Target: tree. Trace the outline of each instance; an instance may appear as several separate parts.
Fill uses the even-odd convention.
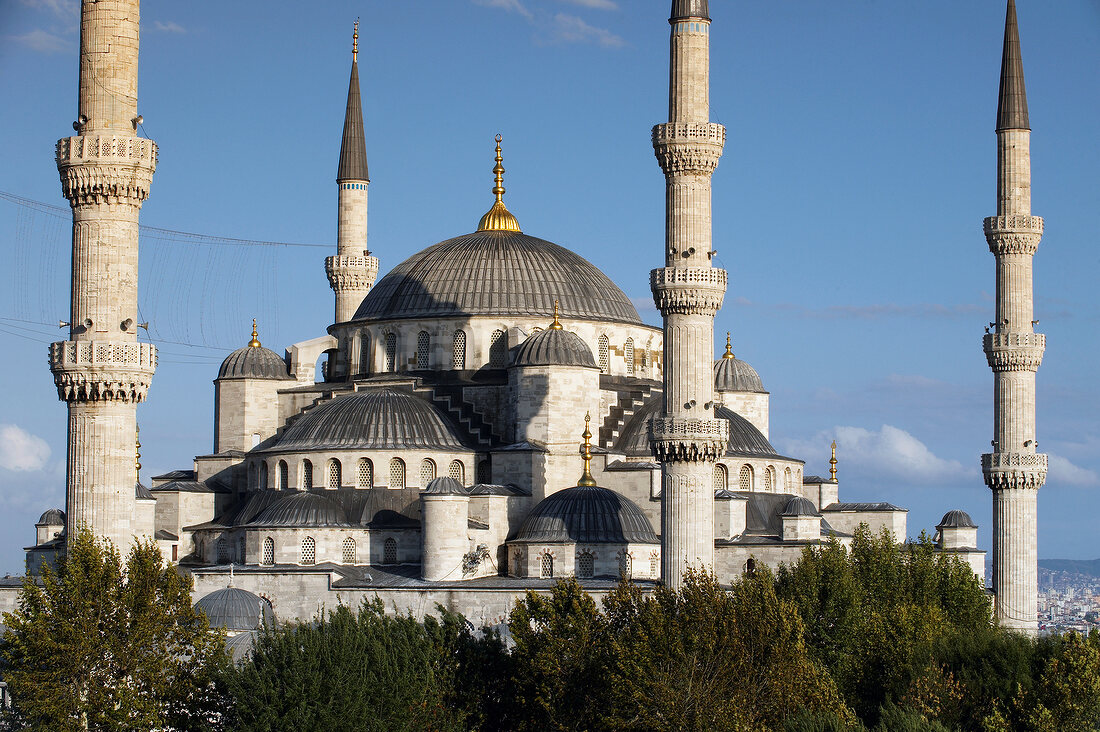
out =
[[[225,703],[214,682],[227,660],[222,634],[211,632],[204,616],[191,605],[191,580],[164,563],[159,550],[151,540],[132,545],[124,566],[117,550],[109,541],[97,541],[87,529],[80,529],[68,548],[68,555],[59,561],[56,573],[44,566],[40,587],[32,577],[25,578],[17,611],[3,615],[7,630],[0,642],[0,659],[16,712],[30,729],[58,731],[79,730],[198,730],[219,728]]]

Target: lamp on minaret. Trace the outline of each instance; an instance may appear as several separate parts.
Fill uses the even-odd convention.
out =
[[[1043,220],[1031,213],[1030,128],[1015,3],[1009,0],[1007,6],[997,111],[997,215],[984,219],[984,231],[989,248],[996,260],[996,316],[992,331],[983,336],[983,347],[994,376],[994,423],[993,452],[982,455],[983,476],[993,495],[993,588],[995,596],[995,617],[1000,625],[1031,634],[1037,632],[1037,492],[1046,480],[1047,456],[1036,452],[1035,379],[1045,348],[1045,336],[1034,331],[1033,309],[1032,260],[1042,236]]]
[[[367,246],[367,219],[369,179],[357,61],[359,20],[355,21],[353,35],[352,64],[345,113],[337,177],[338,189],[338,251],[336,256],[327,257],[325,264],[329,283],[335,294],[335,324],[343,323],[353,319],[356,311],[374,283],[379,264],[377,258],[371,256]]]

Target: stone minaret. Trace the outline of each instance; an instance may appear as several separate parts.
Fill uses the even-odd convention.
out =
[[[81,524],[125,550],[135,536],[153,533],[135,518],[135,468],[136,405],[145,399],[156,365],[155,346],[137,341],[138,223],[140,209],[147,196],[158,157],[155,143],[136,135],[141,119],[137,110],[139,30],[139,0],[83,0],[81,14],[78,120],[73,125],[77,135],[59,140],[55,154],[63,192],[73,210],[70,339],[50,345],[50,364],[60,398],[68,404],[67,488],[66,511],[69,538]]]
[[[353,39],[353,57],[338,170],[338,255],[325,258],[326,273],[335,295],[335,323],[351,321],[360,304],[374,283],[379,264],[367,248],[367,204],[369,179],[357,65],[358,21],[356,21]]]
[[[983,347],[994,374],[994,436],[991,453],[982,456],[983,477],[993,493],[993,582],[997,620],[1001,625],[1029,633],[1037,631],[1037,492],[1046,479],[1047,455],[1037,453],[1035,414],[1035,376],[1045,350],[1045,336],[1034,331],[1032,261],[1043,232],[1043,219],[1031,215],[1030,132],[1014,0],[1009,0],[1006,20],[996,130],[998,144],[997,215],[984,220],[984,230],[989,247],[996,259],[996,320],[993,331],[984,336]]]
[[[652,422],[650,434],[654,455],[662,463],[662,577],[667,585],[678,589],[688,566],[712,570],[714,553],[713,464],[726,449],[729,425],[714,415],[713,354],[713,320],[722,303],[727,281],[726,271],[712,267],[711,210],[711,176],[719,160],[725,140],[725,128],[709,121],[709,39],[710,23],[707,0],[674,0],[671,13],[669,122],[654,127],[651,142],[666,178],[666,266],[651,271],[651,285],[655,302],[664,319],[664,409]]]

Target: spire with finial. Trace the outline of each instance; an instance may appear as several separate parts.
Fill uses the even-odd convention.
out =
[[[1015,0],[1008,0],[1003,46],[996,131],[1011,129],[1030,129],[1016,11]]]
[[[258,339],[257,322],[255,318],[253,318],[252,323],[252,330],[251,339],[248,344],[248,347],[257,348],[261,347],[261,343]]]
[[[358,43],[359,33],[358,35],[359,18],[357,18],[354,24],[353,37],[353,63],[357,63]]]
[[[727,335],[726,342],[725,351],[722,357],[726,359],[732,359],[736,357],[732,351],[731,340],[731,336],[729,331],[727,331]]]
[[[138,480],[140,483],[140,471],[142,467],[140,460],[141,456],[140,450],[141,446],[140,439],[140,428],[136,424],[135,429],[135,465],[138,476]]]
[[[829,461],[830,465],[829,473],[830,473],[830,482],[837,482],[837,470],[836,466],[838,462],[836,456],[837,443],[833,439],[831,446],[831,457]]]
[[[354,24],[353,41],[353,61],[349,85],[338,168],[337,182],[342,183],[350,181],[369,183],[365,138],[357,63],[358,43],[358,18]]]
[[[585,420],[585,429],[582,435],[583,441],[581,454],[583,461],[583,474],[576,485],[583,487],[595,487],[597,484],[591,473],[591,459],[592,461],[590,422],[591,420],[590,413],[586,413]]]
[[[554,318],[552,324],[548,327],[552,330],[562,330],[563,327],[559,320],[559,301],[556,299],[554,303]]]
[[[478,226],[478,231],[499,231],[520,232],[521,230],[516,217],[508,211],[503,201],[505,190],[503,183],[503,175],[505,170],[502,164],[502,157],[501,146],[502,136],[498,133],[495,138],[496,148],[495,165],[493,169],[494,177],[494,185],[492,191],[496,199],[492,207],[481,219]]]

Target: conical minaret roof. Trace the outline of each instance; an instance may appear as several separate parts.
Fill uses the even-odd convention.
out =
[[[1016,13],[1015,0],[1008,0],[1003,47],[997,119],[997,131],[1013,129],[1030,129],[1028,111]]]
[[[356,23],[355,39],[353,49],[353,57],[339,162],[337,182],[352,181],[369,181],[364,129],[357,62],[358,23]]]

